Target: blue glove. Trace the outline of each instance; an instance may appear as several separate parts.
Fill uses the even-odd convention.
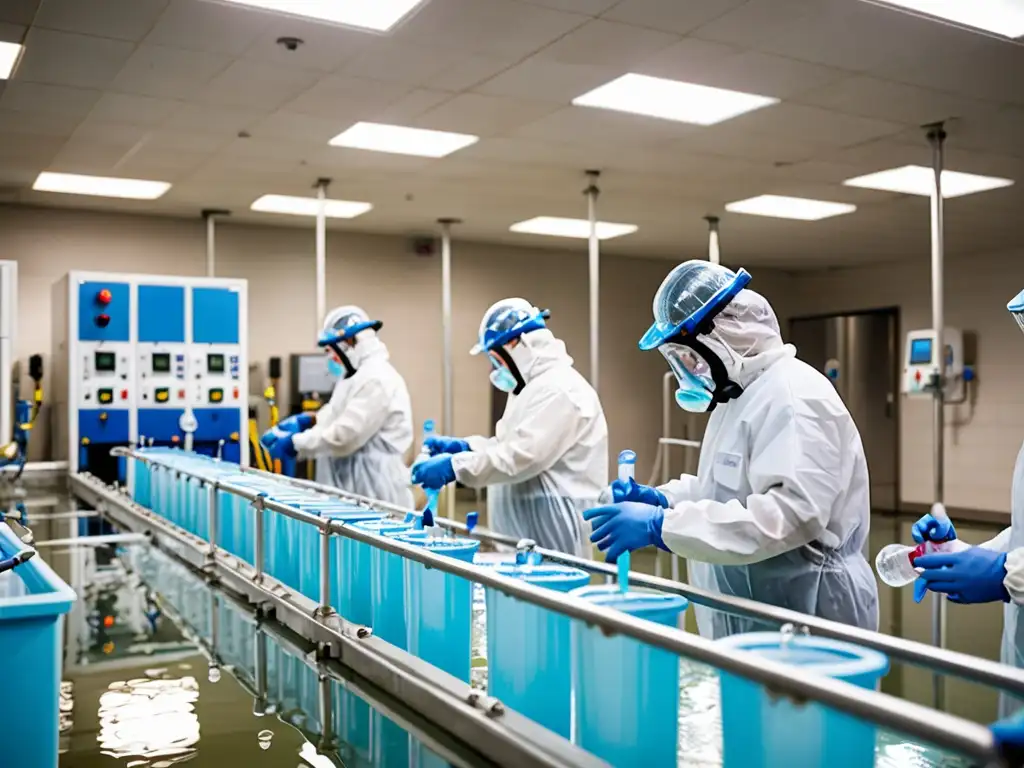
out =
[[[457,438],[442,436],[432,436],[427,437],[424,441],[424,446],[432,457],[441,454],[456,454],[470,451],[470,447],[467,441]]]
[[[1019,716],[992,724],[990,728],[995,746],[1000,755],[1006,760],[1008,765],[1021,765],[1024,761],[1024,721]]]
[[[1010,598],[1003,581],[1006,576],[1006,553],[999,552],[978,547],[973,547],[959,552],[926,554],[916,558],[914,565],[922,570],[920,577],[931,591],[947,594],[950,601],[963,604],[987,603],[1001,601],[1008,602]]]
[[[592,522],[594,529],[590,540],[598,545],[599,550],[607,552],[606,561],[614,564],[622,553],[654,545],[667,550],[661,536],[664,514],[663,509],[659,506],[630,501],[626,501],[611,505],[589,509],[584,512],[584,519]]]
[[[310,428],[313,424],[313,414],[301,413],[289,417],[281,421],[276,425],[278,429],[291,434],[300,433]]]
[[[261,443],[267,450],[272,459],[276,459],[293,458],[298,454],[293,444],[293,440],[296,433],[289,432],[283,429],[278,425],[265,433],[261,438]]]
[[[450,454],[441,454],[414,464],[412,468],[412,482],[428,490],[439,490],[456,479]]]
[[[614,502],[632,501],[659,507],[666,508],[670,506],[666,497],[656,488],[636,483],[632,477],[626,480],[616,479],[611,485]]]
[[[943,542],[956,539],[957,535],[954,526],[947,520],[938,520],[930,514],[926,514],[913,525],[911,533],[914,541],[921,544],[926,541]]]

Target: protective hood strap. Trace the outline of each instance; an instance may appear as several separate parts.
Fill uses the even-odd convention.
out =
[[[511,394],[515,395],[519,395],[525,387],[526,383],[524,378],[518,367],[509,352],[502,346],[498,346],[492,351],[504,361],[515,378],[517,383],[516,387]]]
[[[708,412],[713,411],[718,403],[724,403],[737,398],[743,394],[743,387],[729,378],[728,372],[724,363],[710,348],[694,336],[680,334],[669,341],[691,348],[707,362],[715,385],[711,405],[707,408]],[[709,320],[707,324],[707,330],[701,333],[709,332],[714,328],[713,324]]]

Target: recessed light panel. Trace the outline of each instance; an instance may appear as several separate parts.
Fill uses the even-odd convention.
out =
[[[1024,4],[1019,0],[870,0],[876,4],[891,6],[908,10],[938,19],[978,29],[1009,38],[1018,38],[1024,36]]]
[[[130,199],[151,200],[159,198],[170,189],[171,183],[157,181],[48,172],[44,172],[39,174],[33,185],[33,190],[69,194]]]
[[[425,0],[220,0],[221,2],[273,11],[293,16],[303,17],[381,32],[388,31]]]
[[[10,77],[18,61],[23,50],[23,46],[19,44],[7,42],[0,42],[0,80],[5,80]]]
[[[436,158],[443,157],[477,142],[479,137],[472,135],[366,122],[359,122],[332,139],[329,144],[333,146],[407,155]]]
[[[304,216],[316,216],[319,211],[320,202],[318,198],[268,194],[262,196],[252,203],[251,210],[255,211]],[[325,215],[329,218],[350,219],[361,215],[372,209],[371,203],[329,199],[325,201]]]
[[[844,184],[849,186],[931,197],[934,192],[934,169],[925,166],[909,165],[845,180]],[[953,171],[943,170],[941,176],[942,198],[952,198],[1009,186],[1015,183],[1012,180]]]
[[[618,78],[574,99],[572,103],[578,106],[601,108],[705,126],[721,122],[745,113],[777,103],[779,99],[631,73]]]
[[[726,210],[731,212],[769,217],[809,221],[814,221],[854,212],[856,205],[810,199],[773,195],[762,195],[755,197],[730,203],[725,206]]]
[[[581,239],[588,239],[590,235],[590,220],[540,216],[511,225],[510,230],[517,233],[534,234]],[[637,231],[638,226],[630,224],[603,222],[599,221],[596,225],[597,239],[604,240],[624,236]]]

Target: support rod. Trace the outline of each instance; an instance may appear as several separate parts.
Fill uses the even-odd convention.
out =
[[[318,333],[326,315],[326,210],[327,190],[331,180],[327,178],[319,178],[316,185],[318,205],[316,219],[316,252],[315,256],[316,264],[316,305],[315,332]]]
[[[442,261],[442,335],[443,341],[442,364],[442,433],[446,435],[454,434],[453,352],[452,337],[452,299],[451,226],[461,222],[457,219],[451,218],[438,219],[441,229]],[[445,491],[446,516],[452,520],[455,515],[455,491],[453,486]]]
[[[708,258],[712,264],[720,264],[719,230],[719,223],[720,221],[718,217],[709,215],[704,218],[708,225],[709,235]]]
[[[927,138],[932,150],[932,164],[934,179],[934,188],[931,199],[931,273],[933,334],[936,359],[936,374],[931,384],[933,399],[933,450],[934,502],[944,503],[944,389],[946,377],[946,356],[944,334],[944,203],[942,194],[943,152],[946,135],[942,123],[925,126]],[[932,644],[939,648],[946,648],[946,599],[938,593],[932,595]],[[933,705],[940,710],[945,706],[944,678],[936,673],[933,677]]]
[[[585,191],[588,201],[589,235],[588,251],[589,273],[590,373],[590,382],[595,391],[599,391],[599,309],[600,265],[599,242],[597,230],[597,199],[600,192],[597,183],[600,173],[596,170],[587,171],[589,184]]]
[[[229,216],[231,211],[219,209],[203,209],[202,215],[205,222],[206,238],[206,277],[216,277],[216,244],[215,240],[216,226],[216,217],[221,216]]]

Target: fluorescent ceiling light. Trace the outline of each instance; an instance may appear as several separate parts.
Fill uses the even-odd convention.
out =
[[[978,29],[1011,38],[1024,37],[1024,5],[1018,0],[873,0],[878,4],[897,7],[935,18]]]
[[[33,185],[33,190],[71,194],[131,199],[150,200],[157,199],[166,193],[171,186],[168,182],[121,178],[47,172],[41,172]]]
[[[366,122],[359,122],[329,141],[329,145],[335,146],[390,153],[437,158],[442,157],[478,142],[479,136]]]
[[[520,233],[584,239],[589,239],[590,225],[589,220],[541,216],[510,225],[510,231]],[[603,222],[599,221],[596,225],[597,236],[599,240],[610,239],[630,234],[637,231],[638,226],[630,224]]]
[[[5,80],[9,78],[14,69],[23,50],[23,46],[19,44],[7,42],[0,42],[0,80]]]
[[[934,169],[923,166],[908,165],[846,180],[843,184],[856,187],[932,197],[934,190]],[[1009,186],[1015,184],[1012,180],[953,171],[943,170],[941,176],[942,198],[952,198]]]
[[[389,30],[425,0],[220,0],[224,2],[278,12],[292,16],[298,16],[381,32]]]
[[[631,73],[618,78],[574,99],[573,105],[608,109],[706,126],[724,121],[744,113],[777,103],[779,99]]]
[[[801,198],[773,195],[763,195],[730,203],[725,206],[727,211],[744,214],[809,221],[814,221],[854,212],[856,205]]]
[[[251,210],[255,211],[306,216],[317,216],[320,202],[317,198],[267,194],[262,196],[252,203]],[[325,215],[329,218],[351,219],[360,216],[373,208],[370,203],[328,199],[325,202]]]

